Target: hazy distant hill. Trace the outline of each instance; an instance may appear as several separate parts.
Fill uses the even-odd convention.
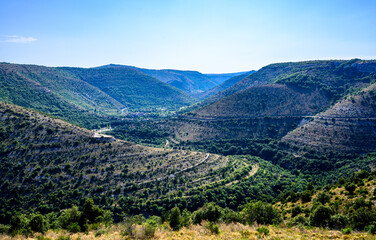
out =
[[[244,75],[248,75],[256,71],[244,71],[242,72],[229,73],[215,74],[204,74],[208,77],[214,81],[218,84],[221,84],[230,79],[237,76]]]
[[[61,68],[75,75],[81,79],[98,88],[124,105],[127,109],[137,109],[160,108],[174,109],[191,104],[194,100],[189,96],[175,88],[135,69],[130,67],[120,66],[122,67],[114,67],[92,68],[88,69],[80,68]]]
[[[200,100],[201,99],[206,99],[216,94],[229,88],[234,85],[238,82],[246,77],[251,74],[255,72],[256,71],[251,71],[244,74],[234,76],[229,79],[226,80],[217,86],[210,89],[204,92],[198,96]],[[210,100],[206,102],[202,102],[205,104],[208,104]]]
[[[226,73],[222,74],[204,74],[197,71],[188,71],[169,69],[160,69],[160,70],[140,68],[114,64],[110,64],[105,66],[97,67],[101,69],[106,68],[122,67],[127,68],[133,68],[138,70],[159,80],[177,88],[194,97],[202,99],[201,94],[210,89],[216,86],[233,77],[251,72]]]

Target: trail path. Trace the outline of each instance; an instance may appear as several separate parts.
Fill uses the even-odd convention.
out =
[[[94,138],[99,138],[103,137],[108,138],[113,138],[113,136],[102,134],[103,132],[107,132],[112,130],[112,128],[102,128],[98,130],[94,130]]]

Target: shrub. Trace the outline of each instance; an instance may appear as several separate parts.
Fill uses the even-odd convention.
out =
[[[81,222],[85,222],[88,221],[89,223],[93,223],[100,222],[102,219],[104,214],[104,210],[94,205],[94,201],[91,199],[86,199],[85,202],[83,211],[81,217]]]
[[[11,226],[7,225],[0,224],[0,234],[3,233],[8,234],[10,229],[10,227]]]
[[[10,222],[10,227],[9,231],[11,235],[16,236],[14,235],[21,234],[27,236],[31,235],[32,233],[31,229],[29,225],[29,219],[24,215],[14,215],[16,216],[12,216]]]
[[[291,219],[287,224],[288,227],[299,226],[299,225],[304,226],[308,226],[309,224],[309,220],[305,217],[301,215],[299,216],[297,216]]]
[[[231,223],[232,222],[242,222],[242,220],[241,215],[237,212],[229,208],[225,208],[222,213],[222,216],[221,221],[222,221],[227,224]]]
[[[221,218],[222,214],[223,211],[221,207],[220,207],[214,203],[211,202],[206,204],[200,209],[194,212],[192,217],[193,223],[197,224],[201,223],[202,220],[207,220],[212,222],[216,222]]]
[[[363,207],[366,208],[371,208],[372,206],[372,202],[366,202],[364,198],[362,197],[360,198],[354,199],[356,200],[352,203],[354,204],[352,205],[355,210],[356,210]]]
[[[181,228],[182,218],[180,213],[180,209],[178,207],[174,207],[171,211],[170,218],[170,227],[174,230],[179,230]]]
[[[352,229],[350,228],[345,228],[340,231],[344,234],[351,234],[352,233]]]
[[[298,215],[302,212],[301,206],[299,205],[294,206],[291,210],[291,217],[294,217]]]
[[[31,230],[35,232],[39,232],[44,233],[47,229],[47,223],[44,217],[39,213],[35,213],[37,214],[32,214],[30,218],[30,223],[29,223]]]
[[[370,209],[363,207],[362,207],[354,211],[349,214],[350,221],[353,227],[359,230],[362,230],[367,226],[371,224],[375,221],[376,221],[376,210],[374,209]]]
[[[329,227],[333,229],[337,229],[337,230],[345,228],[349,223],[349,220],[347,216],[339,214],[331,216],[331,217],[329,221]]]
[[[70,236],[60,236],[56,239],[59,240],[70,240]]]
[[[333,214],[333,210],[329,207],[321,205],[320,205],[314,209],[310,217],[310,221],[311,225],[316,226],[320,226],[322,227],[327,226],[332,214]]]
[[[218,234],[220,233],[219,226],[215,224],[214,223],[209,221],[206,226],[206,228],[210,230],[213,234]]]
[[[37,240],[53,240],[50,238],[46,237],[42,235],[38,235],[40,236],[37,236]]]
[[[102,229],[98,230],[95,234],[95,238],[96,237],[103,235],[105,232],[105,230],[104,229]]]
[[[267,227],[263,226],[256,229],[256,230],[260,235],[264,235],[265,236],[269,234],[269,229]]]
[[[100,219],[100,221],[104,223],[107,227],[108,226],[113,223],[113,213],[111,211],[107,210],[106,209],[103,213],[103,214]]]
[[[368,233],[375,234],[376,232],[376,222],[372,222],[374,223],[365,227],[365,231],[370,232]]]
[[[281,222],[281,219],[279,211],[270,204],[259,201],[255,203],[253,202],[248,203],[246,206],[242,211],[243,217],[244,215],[245,220],[248,224],[252,224],[256,222],[260,224],[275,224]]]
[[[154,237],[155,232],[157,227],[155,226],[151,223],[149,222],[147,222],[142,225],[143,232],[144,230],[144,236],[145,234],[146,238],[150,238]]]
[[[81,231],[81,229],[80,225],[76,222],[72,223],[67,227],[67,229],[68,231],[72,233],[76,233]]]
[[[353,183],[348,183],[345,185],[345,189],[351,194],[353,194],[356,188],[355,184]]]
[[[192,222],[192,218],[191,220],[192,214],[192,213],[186,209],[184,209],[182,213],[182,226],[189,226]]]
[[[81,212],[79,211],[77,206],[72,206],[72,208],[64,210],[58,219],[59,222],[61,227],[67,229],[72,223],[79,222],[81,214]]]
[[[252,234],[248,229],[247,229],[243,231],[239,231],[242,237],[242,239],[249,239]]]
[[[300,196],[302,202],[305,203],[310,202],[312,197],[312,195],[310,191],[306,190],[302,192]]]
[[[159,224],[160,226],[161,222],[161,218],[156,216],[151,216],[151,217],[147,219],[145,223],[143,224],[143,228],[145,235],[147,238],[151,238],[154,237],[155,232]]]
[[[124,230],[122,231],[122,235],[131,237],[134,235],[136,228],[136,224],[141,225],[145,220],[145,218],[140,214],[141,215],[136,215],[131,217],[127,216],[123,216],[124,226]]]
[[[324,205],[330,201],[330,195],[325,192],[321,191],[323,192],[320,192],[317,196],[316,201]]]

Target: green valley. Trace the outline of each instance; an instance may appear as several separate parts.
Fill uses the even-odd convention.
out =
[[[199,225],[214,235],[234,224],[242,224],[240,236],[265,236],[270,229],[274,234],[287,228],[301,227],[308,231],[316,227],[324,227],[350,235],[353,230],[374,233],[375,226],[374,167],[376,163],[375,99],[376,65],[375,61],[355,59],[351,60],[313,61],[271,64],[255,72],[212,75],[195,72],[172,70],[150,70],[118,65],[108,65],[96,68],[58,68],[0,63],[0,207],[0,230],[9,234],[30,236],[39,229],[32,223],[38,219],[45,222],[44,233],[48,228],[71,233],[86,231],[110,231],[110,226],[123,228],[122,237],[135,238],[140,234],[145,238],[158,236],[161,226],[167,226],[170,235]],[[179,87],[172,81],[199,82],[202,86]],[[265,225],[254,230],[254,222]],[[266,211],[268,215],[260,217],[260,211]],[[112,223],[131,224],[126,227]]]

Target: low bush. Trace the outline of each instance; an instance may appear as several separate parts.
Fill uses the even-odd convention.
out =
[[[243,217],[244,215],[245,220],[248,224],[252,224],[256,222],[260,224],[277,224],[281,222],[281,217],[279,211],[270,204],[259,201],[257,202],[252,202],[248,203],[244,209],[242,211]]]
[[[256,230],[260,235],[264,235],[265,236],[269,234],[269,229],[267,227],[263,226],[256,229]]]
[[[298,216],[297,216],[291,219],[287,224],[288,227],[299,226],[308,226],[309,224],[309,220],[305,217],[301,215],[300,215]]]
[[[349,223],[349,218],[347,216],[339,214],[338,214],[331,216],[329,222],[329,227],[332,229],[337,229],[337,230],[345,228]]]
[[[330,219],[333,213],[333,210],[329,207],[321,205],[320,205],[314,209],[310,217],[310,224],[314,226],[324,227],[328,225]]]
[[[218,234],[220,233],[219,226],[215,224],[214,223],[209,221],[206,225],[206,228],[210,230],[213,234]]]
[[[352,229],[350,228],[345,228],[340,231],[344,234],[351,234],[352,233]]]
[[[202,220],[207,220],[211,222],[217,222],[222,216],[223,212],[222,208],[217,205],[216,204],[211,202],[206,204],[200,209],[194,212],[192,217],[193,223],[198,224],[200,224]]]

